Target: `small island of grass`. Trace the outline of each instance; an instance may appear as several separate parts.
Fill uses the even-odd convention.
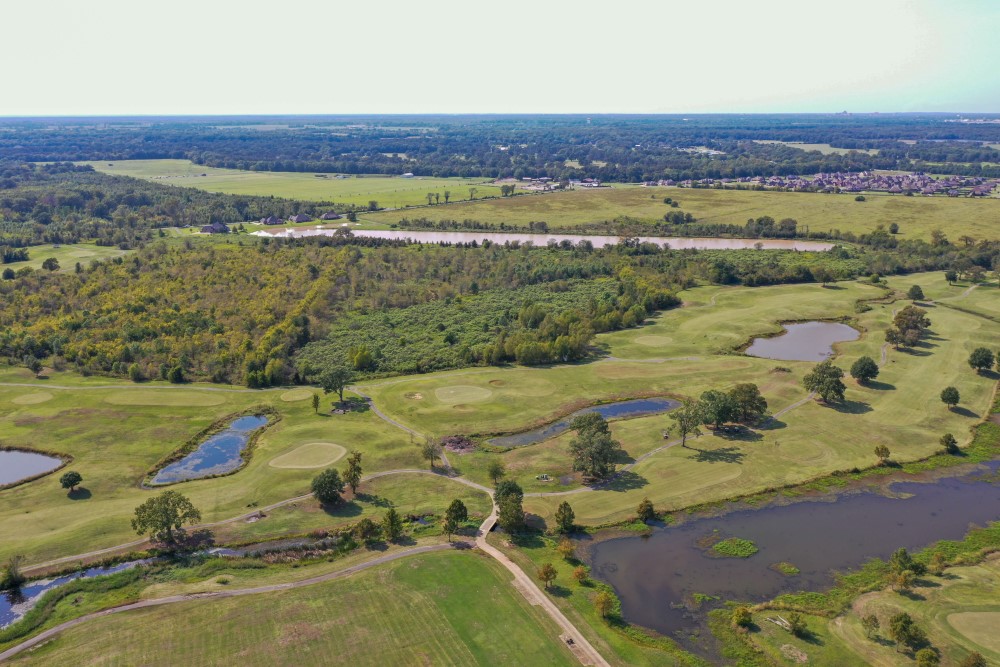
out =
[[[757,553],[759,549],[752,541],[740,538],[728,538],[714,544],[712,548],[717,554],[725,557],[742,558],[748,558]]]
[[[791,577],[792,576],[796,576],[800,574],[800,569],[792,563],[786,562],[779,562],[771,565],[771,569],[776,571],[783,575]]]

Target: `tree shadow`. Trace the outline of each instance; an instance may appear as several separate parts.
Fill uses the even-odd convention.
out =
[[[360,515],[364,509],[356,502],[351,501],[349,502],[342,502],[332,506],[324,504],[320,506],[326,514],[332,517],[354,517]]]
[[[911,590],[906,590],[904,591],[898,591],[899,595],[903,596],[910,600],[915,601],[922,601],[927,600],[925,596],[915,591]]]
[[[75,501],[78,500],[85,500],[91,498],[92,494],[90,490],[84,487],[78,487],[67,494],[68,498]]]
[[[873,380],[869,380],[864,386],[868,388],[880,391],[894,390],[896,389],[895,385],[889,383]]]
[[[389,508],[393,506],[393,504],[390,500],[374,494],[363,493],[359,493],[354,497],[358,501],[367,503],[376,507]]]
[[[595,485],[596,488],[619,492],[633,490],[642,488],[648,484],[648,480],[644,477],[630,470],[620,472],[611,479],[603,484]]]
[[[828,404],[828,406],[840,413],[849,414],[864,414],[872,411],[873,409],[869,404],[859,401],[844,400],[846,401],[837,402]]]
[[[918,349],[915,347],[901,347],[897,350],[912,356],[925,357],[931,355],[931,352],[924,350]]]
[[[759,424],[757,425],[757,429],[765,431],[782,429],[787,427],[787,423],[782,421],[779,418],[771,417],[764,420]]]
[[[384,541],[379,540],[375,541],[372,541],[364,544],[365,549],[369,551],[380,552],[386,552],[389,548],[389,544]]]
[[[747,427],[742,425],[730,427],[715,432],[716,435],[727,440],[750,442],[759,441],[763,439],[762,435]]]
[[[629,454],[624,450],[618,450],[614,460],[615,463],[625,465],[635,463],[635,458]]]
[[[840,290],[847,289],[844,287],[839,285],[833,284],[825,284],[820,286],[824,289],[833,290]]]
[[[547,590],[547,591],[551,596],[559,598],[568,598],[572,594],[570,590],[562,585],[556,584],[551,584]]]
[[[188,533],[182,529],[175,532],[174,547],[183,550],[192,550],[208,548],[215,545],[214,533],[209,528],[201,528]]]
[[[963,416],[975,419],[979,419],[979,415],[965,407],[957,406],[949,409],[954,413]]]
[[[745,456],[739,447],[725,447],[713,450],[707,450],[695,449],[694,460],[698,462],[715,463],[728,463],[741,464]]]

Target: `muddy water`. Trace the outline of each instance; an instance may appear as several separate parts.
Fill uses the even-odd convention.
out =
[[[815,321],[806,323],[785,324],[786,333],[775,337],[754,339],[753,343],[746,351],[747,355],[778,360],[805,361],[822,361],[834,354],[833,343],[856,340],[860,335],[858,331],[845,324]]]
[[[680,526],[655,529],[651,538],[627,537],[596,543],[590,550],[589,557],[595,576],[613,585],[622,601],[624,615],[630,621],[670,635],[697,627],[701,614],[689,603],[695,593],[751,602],[762,602],[784,592],[825,589],[834,583],[831,571],[853,569],[872,557],[886,558],[899,547],[916,550],[940,539],[962,539],[971,526],[1000,520],[1000,461],[994,461],[971,472],[926,483],[898,482],[891,485],[894,498],[870,492],[838,497],[832,502],[811,501],[734,512],[718,517],[693,520]],[[760,551],[748,559],[713,557],[705,544],[715,538],[738,537],[754,541]],[[790,562],[801,570],[800,576],[787,577],[769,568],[777,562]]]
[[[503,447],[515,447],[528,445],[543,441],[555,436],[567,430],[572,420],[578,416],[589,413],[597,413],[606,418],[633,417],[662,413],[673,409],[680,404],[676,401],[664,398],[652,398],[629,400],[606,404],[583,409],[569,415],[563,419],[535,430],[491,439],[490,444]]]
[[[202,478],[236,470],[242,463],[242,453],[253,432],[267,424],[267,416],[245,416],[237,419],[225,430],[210,437],[193,452],[181,459],[164,467],[152,480],[152,484],[166,484]]]
[[[621,239],[617,236],[593,235],[512,233],[496,232],[462,232],[352,229],[353,236],[402,240],[409,239],[419,243],[482,243],[483,239],[502,244],[506,242],[531,243],[537,246],[544,246],[553,241],[557,243],[567,241],[575,245],[582,241],[588,241],[599,248],[618,244]],[[834,246],[829,243],[783,239],[682,238],[678,237],[639,237],[640,241],[674,249],[718,249],[727,250],[756,248],[807,251],[826,251]],[[255,235],[294,238],[310,236],[333,236],[337,228],[310,228],[270,230],[254,232]]]
[[[31,452],[5,450],[0,452],[0,486],[9,484],[57,469],[63,463],[59,458]]]

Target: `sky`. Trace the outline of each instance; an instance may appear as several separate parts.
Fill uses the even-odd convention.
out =
[[[1000,112],[1000,2],[989,0],[731,0],[505,1],[457,0],[240,0],[173,0],[164,3],[127,0],[16,0],[3,6],[5,70],[0,85],[0,115],[342,114],[355,113],[636,113],[911,111]]]

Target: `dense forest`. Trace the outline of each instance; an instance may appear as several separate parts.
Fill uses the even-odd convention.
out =
[[[810,115],[580,116],[486,116],[312,117],[124,119],[9,119],[0,123],[0,155],[27,161],[115,160],[182,157],[203,165],[250,170],[395,174],[407,172],[428,176],[594,178],[610,181],[766,176],[875,169],[918,170],[947,162],[949,174],[1000,176],[1000,151],[985,144],[1000,143],[1000,123],[963,123],[949,114],[814,114]],[[829,144],[846,149],[877,149],[877,153],[826,154],[762,140]]]
[[[588,244],[542,247],[498,245],[439,246],[346,237],[273,240],[238,235],[221,239],[155,241],[134,253],[67,272],[23,271],[0,282],[0,353],[12,363],[33,366],[43,359],[90,374],[182,380],[206,379],[260,386],[306,381],[331,364],[352,366],[355,374],[372,375],[419,372],[479,364],[539,364],[583,358],[595,352],[591,346],[595,333],[638,325],[651,313],[678,304],[673,292],[702,282],[755,285],[818,281],[943,268],[985,272],[998,265],[1000,242],[983,242],[972,246],[906,241],[894,248],[838,247],[829,252],[665,250],[629,239],[614,247],[596,250]]]

